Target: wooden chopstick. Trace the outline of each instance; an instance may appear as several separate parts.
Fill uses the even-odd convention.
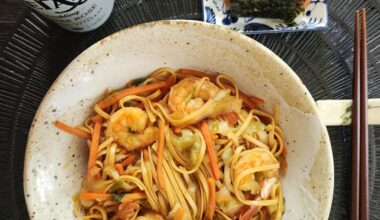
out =
[[[359,169],[360,153],[359,149],[360,143],[360,20],[359,13],[357,10],[355,13],[355,36],[354,47],[354,66],[353,87],[353,91],[352,118],[352,173],[351,196],[351,220],[359,220],[359,200],[360,184],[359,180],[360,174]]]
[[[367,72],[367,49],[366,40],[367,36],[366,29],[366,13],[365,9],[362,9],[362,18],[360,22],[360,16],[358,11],[355,12],[355,32],[354,55],[353,99],[352,112],[352,182],[351,191],[352,195],[351,200],[351,220],[368,220],[369,215],[368,186],[368,118],[367,114],[368,110],[368,88],[367,83],[368,79]],[[361,22],[361,31],[360,28],[360,24]]]
[[[367,80],[368,82],[367,69],[367,44],[366,40],[367,36],[366,25],[366,13],[365,9],[362,9],[361,35],[360,66],[360,211],[360,220],[367,220],[369,217],[368,185],[368,119],[367,115],[368,109],[368,94],[367,96],[368,91]]]

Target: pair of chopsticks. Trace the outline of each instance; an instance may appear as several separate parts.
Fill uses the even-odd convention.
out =
[[[367,95],[368,91],[367,84],[367,65],[366,24],[366,10],[362,8],[361,15],[362,18],[360,22],[360,16],[359,11],[355,11],[355,32],[354,55],[354,66],[353,89],[352,123],[352,186],[351,193],[352,191],[351,206],[351,220],[367,220],[369,211],[368,190],[368,118],[367,113],[368,109],[367,105],[368,99]]]

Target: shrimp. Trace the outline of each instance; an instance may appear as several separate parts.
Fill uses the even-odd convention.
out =
[[[190,113],[198,109],[203,106],[205,102],[211,98],[213,98],[217,95],[220,90],[216,85],[211,82],[207,80],[202,81],[201,79],[193,77],[189,77],[182,80],[171,88],[169,96],[168,103],[169,107],[174,111],[179,110],[183,110],[187,113]],[[202,84],[199,89],[198,94],[194,94],[197,86],[199,86],[199,83],[203,83]]]
[[[241,107],[242,103],[241,99],[236,98],[230,95],[230,91],[227,89],[221,89],[213,83],[208,80],[198,78],[194,77],[189,77],[182,80],[171,88],[168,99],[168,106],[171,111],[176,112],[181,112],[184,116],[194,112],[198,110],[202,107],[209,101],[213,101],[213,102],[209,109],[207,109],[202,117],[203,118],[231,112],[239,112]]]
[[[268,150],[260,148],[254,148],[254,149],[243,151],[240,155],[239,159],[233,167],[234,171],[233,173],[235,178],[246,169],[253,168],[258,166],[267,165],[278,164],[278,162]],[[256,173],[253,175],[244,177],[240,182],[238,186],[240,190],[246,191],[250,190],[252,194],[256,194],[260,193],[261,184],[265,179],[273,177],[278,177],[279,173],[278,168],[273,170],[265,171]],[[266,185],[266,192],[270,187]],[[262,193],[266,195],[268,193]],[[268,185],[274,185],[273,184]]]
[[[106,137],[111,137],[119,144],[125,147],[128,151],[132,151],[137,149],[141,147],[147,146],[153,143],[157,139],[158,133],[158,127],[148,126],[147,128],[148,116],[144,111],[139,108],[133,107],[127,107],[119,110],[112,115],[109,122],[106,132]]]

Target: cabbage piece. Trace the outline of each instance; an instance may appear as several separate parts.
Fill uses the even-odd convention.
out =
[[[188,160],[190,166],[191,166],[195,165],[197,160],[198,160],[199,152],[201,148],[201,141],[200,137],[188,129],[182,129],[181,132],[181,136],[178,136],[174,134],[170,131],[170,137],[172,138],[172,142],[175,148],[176,147],[185,157],[186,158],[190,158],[189,162]]]
[[[229,136],[228,135],[231,131],[231,129],[227,121],[213,120],[209,120],[209,123],[208,123],[210,130],[211,133],[217,134],[221,134],[225,136]]]
[[[222,158],[225,165],[224,168],[224,174],[223,179],[224,177],[224,183],[228,189],[232,190],[231,170],[231,162],[233,157],[233,153],[231,147],[230,147],[226,149],[225,149],[222,155]]]
[[[171,134],[172,142],[174,146],[179,148],[183,150],[193,146],[196,140],[196,138],[193,132],[187,129],[182,129],[181,132],[181,136],[174,135],[171,131]]]
[[[265,179],[263,183],[263,186],[262,186],[260,194],[261,198],[266,199],[268,198],[271,192],[271,190],[273,186],[277,181],[277,179],[275,178],[268,178],[270,179]]]
[[[258,136],[258,140],[262,142],[267,145],[268,145],[268,133],[266,132],[266,128],[265,124],[259,121],[251,121],[249,125],[245,131],[243,132],[249,135],[251,135],[254,133],[256,133]]]
[[[216,193],[216,198],[217,206],[226,214],[230,217],[233,217],[235,213],[236,213],[242,208],[244,204],[240,203],[235,196],[231,195],[230,191],[224,186],[217,192]]]
[[[215,117],[221,114],[225,114],[230,112],[234,112],[239,113],[242,106],[242,100],[232,96],[227,96],[219,100],[212,100],[214,101],[212,107],[212,109],[210,109],[209,115],[205,116],[208,117]]]
[[[255,132],[264,131],[266,126],[262,122],[258,121],[256,121],[252,120],[245,131],[245,133],[250,134],[248,135],[255,133]]]
[[[228,146],[227,150],[226,148],[222,154],[222,158],[224,162],[224,164],[227,164],[231,162],[233,156],[233,152],[230,146],[229,148]]]
[[[269,139],[268,134],[265,130],[261,130],[257,132],[258,138],[261,142],[267,145],[269,144]]]
[[[108,166],[106,167],[105,167],[104,171],[107,175],[116,180],[118,180],[120,176],[118,172],[113,166]]]

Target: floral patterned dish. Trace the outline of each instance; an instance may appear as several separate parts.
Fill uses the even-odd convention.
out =
[[[239,17],[231,16],[225,9],[224,4],[224,0],[203,0],[203,5],[204,21],[210,23],[224,26],[243,33],[245,34],[264,33],[283,32],[300,31],[321,29],[327,26],[328,19],[327,0],[311,0],[309,5],[305,11],[297,16],[292,23],[286,23],[280,19],[263,18],[253,17]]]

